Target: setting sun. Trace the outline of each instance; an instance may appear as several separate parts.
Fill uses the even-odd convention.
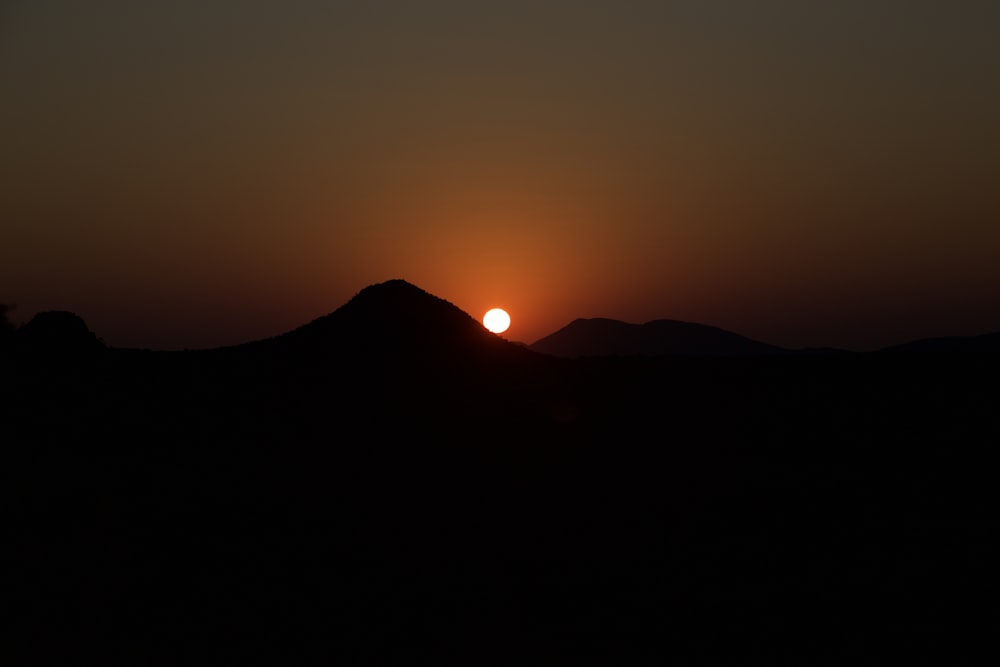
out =
[[[505,310],[498,308],[493,308],[486,313],[483,318],[483,324],[488,330],[494,333],[501,333],[505,331],[509,328],[511,320],[509,315]]]

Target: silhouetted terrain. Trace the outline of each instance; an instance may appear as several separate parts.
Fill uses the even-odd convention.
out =
[[[48,311],[39,313],[28,322],[15,331],[10,342],[17,354],[24,357],[30,357],[39,362],[47,363],[62,360],[73,360],[100,355],[106,347],[95,334],[90,331],[83,319],[73,313],[62,311]]]
[[[916,658],[937,662],[989,644],[994,620],[978,610],[994,603],[995,448],[1000,439],[998,354],[906,354],[590,357],[570,360],[539,354],[494,336],[453,305],[400,280],[368,287],[341,308],[287,334],[250,344],[202,352],[159,352],[83,346],[68,351],[54,334],[25,354],[7,342],[2,350],[3,474],[0,496],[6,534],[4,664],[459,664],[463,665],[886,664]],[[83,330],[63,317],[66,332]]]
[[[974,336],[955,336],[923,339],[909,342],[889,347],[881,351],[884,353],[897,353],[945,355],[956,355],[995,356],[1000,355],[1000,332]]]
[[[538,352],[564,357],[607,356],[660,356],[669,355],[740,356],[788,353],[788,351],[772,345],[758,342],[725,330],[704,325],[672,320],[657,320],[641,324],[632,324],[607,318],[576,319],[562,329],[533,343],[530,348]]]

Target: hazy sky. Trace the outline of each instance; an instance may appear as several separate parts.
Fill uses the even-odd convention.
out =
[[[512,312],[511,339],[532,342],[579,317],[611,317],[636,322],[666,317],[717,325],[773,344],[870,348],[919,337],[1000,331],[1000,2],[863,1],[408,2],[103,2],[7,1],[0,10],[0,301],[16,303],[15,322],[47,309],[72,309],[111,345],[161,348],[210,347],[275,335],[334,310],[368,284],[401,277],[478,316],[496,304]]]

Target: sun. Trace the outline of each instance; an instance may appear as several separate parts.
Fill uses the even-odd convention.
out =
[[[494,308],[485,313],[483,320],[483,325],[490,331],[497,334],[506,331],[510,325],[510,316],[505,310],[498,308]]]

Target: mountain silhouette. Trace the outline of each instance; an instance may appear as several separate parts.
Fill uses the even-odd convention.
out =
[[[18,353],[48,360],[63,360],[92,357],[106,350],[106,346],[88,327],[86,323],[80,316],[68,311],[45,311],[38,313],[28,322],[15,331],[13,335],[14,343]]]
[[[633,324],[608,318],[576,319],[560,330],[535,342],[528,347],[534,351],[561,357],[616,356],[750,356],[781,354],[788,352],[782,348],[759,342],[716,327],[667,319],[650,321],[644,324]]]
[[[505,405],[505,421],[483,436],[488,440],[501,442],[517,425],[535,414],[538,402],[524,388],[545,386],[548,374],[546,358],[486,330],[481,323],[451,303],[399,278],[365,287],[339,309],[278,336],[205,353],[202,364],[216,367],[215,375],[244,377],[244,391],[272,394],[276,385],[283,387],[280,400],[294,420],[311,420],[311,411],[346,412],[352,416],[367,415],[374,431],[384,435],[392,428],[391,438],[433,420],[427,434],[437,440],[465,441],[468,431],[499,405]],[[439,419],[442,409],[448,409],[448,419]]]
[[[536,354],[485,329],[482,324],[453,304],[400,278],[365,287],[343,306],[302,326],[280,335],[234,348],[233,353],[249,352],[261,363],[288,363],[335,371],[343,378],[353,377],[363,382],[371,382],[380,377],[395,380],[406,379],[416,382],[433,379],[436,386],[447,386],[450,379],[478,380],[478,375],[491,376],[497,372],[506,373],[514,366],[530,362]]]
[[[575,359],[542,354],[490,333],[460,308],[401,279],[368,286],[331,313],[275,337],[224,348],[176,352],[109,348],[90,363],[55,364],[40,374],[34,362],[0,365],[0,422],[3,426],[3,500],[11,576],[3,597],[14,613],[0,651],[4,664],[218,663],[512,665],[863,663],[879,653],[876,639],[919,656],[991,637],[987,614],[993,570],[994,444],[1000,437],[998,358],[898,354],[791,354],[713,327],[667,321],[635,326],[610,320],[579,320],[549,339],[581,331]],[[79,317],[64,313],[40,317],[17,336],[48,352],[99,344]],[[3,659],[19,644],[31,660]]]
[[[475,319],[448,301],[433,295],[402,279],[395,279],[365,287],[342,307],[305,325],[264,342],[280,348],[314,352],[318,350],[350,350],[352,354],[363,353],[389,354],[395,356],[415,354],[434,355],[444,354],[461,356],[488,351],[511,354],[521,354],[520,348],[489,332]]]
[[[879,352],[891,354],[950,355],[1000,355],[1000,331],[976,336],[954,336],[920,339],[884,348]]]

